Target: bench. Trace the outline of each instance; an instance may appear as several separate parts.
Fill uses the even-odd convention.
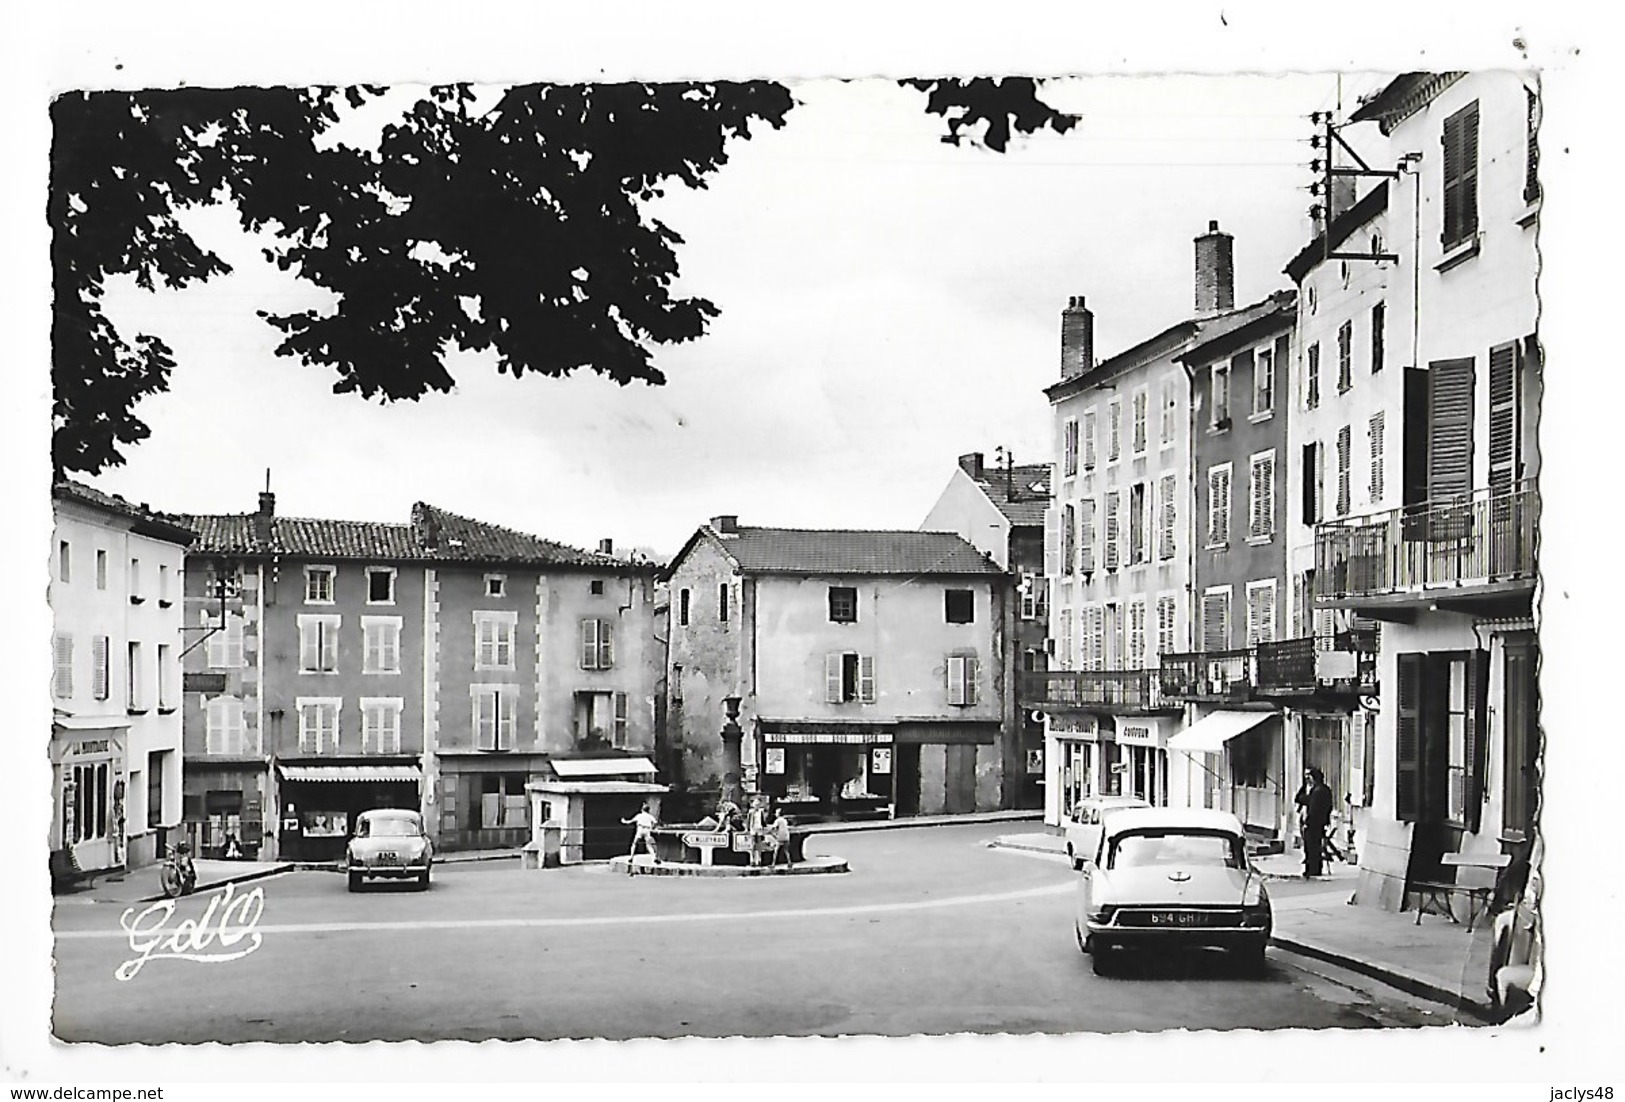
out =
[[[1452,897],[1458,894],[1466,896],[1468,901],[1467,932],[1471,933],[1477,918],[1487,911],[1500,874],[1512,862],[1509,854],[1468,855],[1448,852],[1441,857],[1441,864],[1446,870],[1455,869],[1459,878],[1460,870],[1489,871],[1488,884],[1466,884],[1453,880],[1412,880],[1407,885],[1407,894],[1415,896],[1416,912],[1415,924],[1419,926],[1423,914],[1431,911],[1459,923],[1452,906]]]

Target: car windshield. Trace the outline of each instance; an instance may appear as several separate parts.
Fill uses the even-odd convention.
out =
[[[1125,868],[1158,865],[1205,866],[1241,869],[1246,866],[1240,839],[1224,833],[1183,830],[1144,830],[1120,835],[1113,839],[1108,857],[1108,868]]]
[[[416,836],[419,832],[416,824],[413,820],[401,818],[382,818],[370,820],[362,820],[358,825],[356,837],[405,837]]]

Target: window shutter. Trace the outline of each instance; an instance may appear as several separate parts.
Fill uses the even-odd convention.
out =
[[[1204,594],[1203,599],[1202,648],[1203,652],[1217,652],[1227,650],[1229,642],[1229,627],[1228,623],[1229,597],[1227,592]]]
[[[1370,370],[1372,374],[1380,372],[1384,366],[1385,352],[1385,303],[1379,301],[1371,309],[1371,347]]]
[[[1096,540],[1095,523],[1096,502],[1092,498],[1079,501],[1079,531],[1078,535],[1079,569],[1085,573],[1092,573],[1096,568],[1095,544]]]
[[[859,700],[864,703],[874,703],[876,698],[874,666],[874,656],[859,656]]]
[[[614,696],[614,745],[622,747],[627,746],[629,713],[628,708],[628,694],[624,692],[616,692]]]
[[[497,712],[498,716],[497,749],[511,749],[514,743],[516,703],[514,695],[506,691],[499,690],[496,696]]]
[[[1175,542],[1177,475],[1163,475],[1160,484],[1159,558],[1165,560],[1173,558],[1176,552]]]
[[[1250,465],[1249,496],[1249,523],[1248,532],[1249,538],[1258,538],[1264,534],[1263,509],[1263,499],[1264,483],[1261,459],[1253,459]]]
[[[1104,566],[1107,571],[1117,570],[1119,563],[1119,493],[1114,491],[1106,494]]]
[[[1097,416],[1095,410],[1089,410],[1084,414],[1083,429],[1083,449],[1084,469],[1093,470],[1097,464]]]
[[[96,700],[107,700],[110,694],[110,637],[104,635],[93,637],[93,694]]]
[[[475,696],[476,749],[495,750],[496,728],[496,709],[497,701],[495,692],[490,690],[480,690]]]
[[[1384,473],[1385,451],[1385,413],[1379,412],[1370,417],[1369,428],[1370,460],[1370,502],[1374,505],[1380,504],[1385,488]]]
[[[613,624],[607,620],[598,620],[598,669],[612,669],[614,664],[613,633]]]
[[[1047,577],[1055,577],[1060,575],[1060,548],[1059,544],[1060,526],[1060,511],[1052,503],[1046,510],[1044,516],[1044,572]]]
[[[1441,242],[1447,249],[1466,240],[1477,231],[1477,207],[1476,182],[1478,155],[1478,105],[1475,101],[1445,120],[1443,138],[1444,156],[1443,189],[1444,209]]]
[[[581,621],[580,630],[581,651],[580,662],[583,669],[595,669],[598,652],[598,621],[593,619],[585,619]]]
[[[1339,429],[1337,440],[1338,484],[1338,494],[1336,507],[1338,516],[1346,516],[1351,508],[1351,459],[1352,441],[1351,426],[1345,425]]]
[[[1419,816],[1421,791],[1420,782],[1421,758],[1420,704],[1423,654],[1405,653],[1397,656],[1398,688],[1398,708],[1396,734],[1396,818],[1403,822],[1416,822]]]
[[[961,656],[948,656],[946,664],[946,688],[949,705],[963,705],[968,703],[965,692],[966,674],[965,668],[966,660]]]
[[[1108,461],[1116,461],[1120,458],[1121,416],[1121,401],[1112,401],[1108,407]]]
[[[1144,600],[1136,600],[1129,606],[1129,646],[1130,668],[1141,669],[1145,667],[1145,652],[1146,606]]]
[[[1067,576],[1072,575],[1077,568],[1077,511],[1073,505],[1069,504],[1063,507],[1060,538],[1061,548],[1061,574]]]
[[[1312,410],[1318,407],[1319,399],[1319,357],[1320,349],[1317,341],[1309,347],[1307,355],[1305,395],[1305,403],[1307,408]]]
[[[1274,522],[1275,518],[1274,491],[1275,484],[1274,471],[1275,458],[1272,454],[1261,461],[1262,474],[1261,485],[1261,515],[1262,525],[1260,536],[1271,537],[1275,532]]]
[[[364,669],[370,671],[377,671],[384,669],[382,647],[383,626],[379,624],[365,625],[363,629],[364,639]]]
[[[331,672],[337,670],[338,642],[339,623],[328,620],[320,621],[319,633],[321,641],[321,654],[322,662],[321,669],[325,672]]]
[[[1147,446],[1148,396],[1146,392],[1142,391],[1135,394],[1132,399],[1133,405],[1133,451],[1137,454],[1145,452]]]
[[[1519,375],[1519,344],[1509,343],[1491,349],[1489,359],[1489,484],[1492,490],[1503,493],[1511,490],[1517,480],[1519,461],[1518,391]]]
[[[841,703],[843,699],[843,655],[838,652],[826,654],[825,672],[826,682],[826,703]]]
[[[1223,467],[1216,467],[1209,470],[1209,509],[1208,540],[1209,546],[1221,546],[1229,543],[1230,485],[1230,469]]]
[[[1078,426],[1075,419],[1069,419],[1063,423],[1063,475],[1067,477],[1074,476],[1077,472]]]
[[[319,669],[319,624],[314,621],[305,621],[300,624],[300,669],[306,671],[314,671]]]
[[[977,705],[980,701],[980,683],[979,679],[980,665],[978,656],[972,655],[966,657],[965,663],[966,679],[965,693],[967,705]]]
[[[1489,652],[1485,650],[1470,651],[1467,666],[1467,704],[1469,711],[1466,726],[1466,768],[1463,821],[1467,831],[1476,833],[1480,830],[1488,744],[1487,715],[1489,672]]]
[[[1430,430],[1427,449],[1427,499],[1434,504],[1470,495],[1472,487],[1474,363],[1471,358],[1433,362],[1428,369],[1428,405]]]

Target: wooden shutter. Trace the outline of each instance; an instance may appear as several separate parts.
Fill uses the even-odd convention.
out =
[[[1096,606],[1087,610],[1089,661],[1089,669],[1097,671],[1105,669],[1104,609]]]
[[[1159,529],[1159,559],[1173,559],[1176,552],[1176,507],[1177,475],[1163,475],[1160,482],[1161,511]]]
[[[1273,642],[1276,638],[1276,586],[1272,583],[1266,587],[1261,587],[1256,591],[1259,595],[1258,642]]]
[[[1108,407],[1108,461],[1116,461],[1121,455],[1121,401],[1112,401]]]
[[[1406,653],[1397,656],[1398,692],[1398,711],[1396,719],[1396,761],[1395,816],[1401,822],[1417,822],[1420,813],[1421,785],[1421,690],[1424,654]]]
[[[1113,491],[1106,494],[1104,568],[1109,571],[1117,569],[1119,562],[1119,492]]]
[[[325,619],[320,621],[318,634],[320,639],[321,657],[321,669],[325,672],[332,672],[337,669],[338,631],[338,623]]]
[[[1351,489],[1352,437],[1351,426],[1345,425],[1340,428],[1337,437],[1338,487],[1336,508],[1338,516],[1346,516],[1351,510]]]
[[[1320,347],[1318,341],[1309,347],[1307,357],[1305,393],[1305,404],[1308,409],[1314,409],[1318,407],[1319,399],[1319,359]]]
[[[1046,510],[1044,516],[1044,573],[1046,577],[1055,577],[1060,575],[1060,535],[1061,515],[1060,510],[1052,503]]]
[[[1062,531],[1060,535],[1061,549],[1061,574],[1070,576],[1077,568],[1077,510],[1074,505],[1069,504],[1063,507],[1062,516]]]
[[[1084,469],[1093,470],[1097,464],[1097,416],[1095,410],[1091,409],[1084,414],[1083,427],[1083,453]]]
[[[1369,423],[1369,449],[1370,471],[1369,488],[1371,505],[1379,505],[1383,496],[1385,485],[1384,474],[1385,452],[1385,412],[1379,412],[1371,416]]]
[[[1210,546],[1226,546],[1229,541],[1230,489],[1231,481],[1229,467],[1215,467],[1209,469],[1209,505],[1208,542]]]
[[[1092,498],[1079,501],[1078,550],[1078,569],[1085,573],[1092,573],[1096,568],[1095,544],[1096,540],[1095,521],[1096,502]]]
[[[1345,321],[1338,329],[1338,389],[1341,394],[1351,388],[1352,379],[1352,321]]]
[[[826,690],[826,703],[843,703],[843,665],[844,655],[839,652],[826,654],[825,670]]]
[[[582,669],[595,669],[599,652],[598,633],[599,620],[594,619],[583,619],[580,623],[580,634],[581,648],[580,661]]]
[[[963,656],[949,655],[946,662],[946,682],[947,700],[950,705],[963,705],[968,702],[965,699],[965,660]]]
[[[864,703],[874,703],[876,698],[874,656],[864,655],[859,657],[858,664],[858,692],[859,700]]]
[[[513,745],[515,725],[515,695],[506,689],[497,689],[494,694],[494,707],[496,720],[495,741],[495,749],[502,750],[511,749]]]
[[[364,669],[370,671],[379,671],[384,669],[383,660],[383,625],[376,623],[363,625],[364,641]]]
[[[1506,646],[1504,662],[1503,759],[1502,783],[1503,791],[1503,830],[1520,832],[1526,839],[1531,837],[1536,818],[1539,733],[1535,722],[1537,689],[1532,641],[1509,641]]]
[[[1063,423],[1063,475],[1067,477],[1073,476],[1077,473],[1078,453],[1078,425],[1076,419],[1069,419]]]
[[[1475,833],[1480,829],[1488,742],[1487,715],[1489,672],[1489,651],[1475,650],[1468,654],[1467,671],[1467,706],[1464,802],[1464,826],[1470,832]]]
[[[1401,473],[1402,481],[1401,498],[1405,511],[1404,537],[1409,540],[1426,538],[1425,526],[1417,518],[1428,498],[1429,384],[1430,372],[1420,368],[1405,368]]]
[[[93,637],[93,694],[96,700],[107,700],[110,694],[110,637],[104,635]]]
[[[1217,652],[1229,649],[1229,594],[1225,592],[1204,594],[1202,605],[1203,610],[1202,625],[1202,648],[1204,652]]]
[[[1173,652],[1175,644],[1175,603],[1173,597],[1160,597],[1157,604],[1157,649],[1159,655]]]
[[[1385,352],[1385,320],[1386,316],[1385,303],[1379,301],[1371,309],[1371,345],[1370,372],[1374,374],[1380,372],[1384,366]]]
[[[1129,605],[1129,664],[1132,669],[1144,669],[1146,653],[1146,615],[1147,609],[1144,600],[1136,600]]]
[[[965,690],[966,702],[970,705],[977,705],[980,701],[980,668],[979,657],[975,655],[966,656],[965,669],[966,679]]]
[[[1144,453],[1147,447],[1148,393],[1143,390],[1135,394],[1132,400],[1133,422],[1132,437],[1134,454]]]
[[[1303,523],[1312,525],[1318,521],[1319,446],[1316,441],[1302,445],[1301,519]]]
[[[628,739],[629,707],[628,694],[624,692],[616,692],[613,700],[614,716],[614,745],[621,747],[626,746]]]
[[[1489,484],[1492,490],[1501,493],[1509,492],[1518,480],[1520,464],[1519,413],[1519,362],[1520,344],[1509,343],[1492,348],[1489,357]]]
[[[1476,184],[1478,153],[1478,105],[1476,101],[1445,119],[1442,140],[1444,151],[1443,190],[1444,208],[1441,242],[1447,249],[1466,240],[1477,231],[1477,203]]]
[[[1466,508],[1440,511],[1440,504],[1469,497],[1472,489],[1474,368],[1472,358],[1432,362],[1428,372],[1429,430],[1427,452],[1427,497],[1430,504],[1429,538],[1436,540],[1463,538],[1471,519]]]
[[[613,624],[607,620],[598,620],[598,669],[612,669],[614,664],[613,631]]]
[[[475,693],[475,741],[477,749],[491,750],[496,748],[497,706],[497,693],[493,690],[480,690]]]

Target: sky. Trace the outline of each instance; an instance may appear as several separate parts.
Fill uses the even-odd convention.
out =
[[[4,685],[8,723],[0,727],[0,801],[10,826],[0,863],[9,890],[0,923],[10,954],[0,1013],[0,1074],[44,1083],[383,1077],[704,1080],[718,1077],[889,1080],[1073,1079],[1494,1081],[1496,1096],[1547,1099],[1549,1084],[1617,1081],[1617,1050],[1601,999],[1617,997],[1606,934],[1621,906],[1605,779],[1625,766],[1606,695],[1617,645],[1617,512],[1598,488],[1611,465],[1597,457],[1625,400],[1607,350],[1615,347],[1611,231],[1598,214],[1614,207],[1618,44],[1587,3],[1486,1],[1469,7],[1380,0],[1345,7],[1255,2],[1098,6],[1028,0],[920,5],[827,0],[813,8],[718,2],[460,3],[283,0],[277,7],[80,1],[13,7],[0,41],[6,172],[0,173],[7,401],[0,404],[0,471],[6,478]],[[711,514],[736,513],[745,524],[915,528],[965,452],[1009,447],[1019,463],[1048,457],[1046,384],[1058,376],[1059,311],[1077,293],[1096,311],[1097,352],[1108,356],[1189,313],[1193,239],[1214,218],[1234,237],[1238,304],[1288,285],[1280,269],[1308,237],[1307,112],[1336,106],[1336,74],[1528,64],[1543,71],[1542,249],[1542,723],[1547,735],[1547,1020],[1538,1030],[1315,1037],[1208,1035],[894,1044],[831,1041],[827,1059],[783,1061],[781,1047],[662,1046],[652,1061],[597,1047],[484,1046],[441,1064],[442,1052],[392,1050],[389,1073],[354,1052],[249,1053],[63,1050],[44,1035],[50,988],[45,870],[29,846],[51,814],[43,734],[49,722],[49,228],[44,224],[49,96],[59,89],[267,83],[785,78],[803,101],[783,129],[740,144],[704,193],[666,199],[660,213],[684,235],[682,292],[711,298],[723,311],[704,340],[658,352],[668,387],[621,389],[603,379],[499,379],[487,364],[457,362],[458,393],[388,408],[333,394],[323,373],[271,356],[272,335],[252,314],[295,290],[247,262],[237,276],[176,295],[126,296],[118,308],[172,343],[180,361],[172,391],[142,406],[155,435],[94,484],[169,511],[251,511],[269,467],[282,514],[404,521],[414,500],[587,547],[604,538],[668,553]],[[938,143],[938,123],[889,83],[830,85],[819,77],[1111,73],[1060,89],[1084,120],[1070,135],[1025,141],[1004,157]],[[253,252],[205,216],[197,230],[235,260]],[[1345,105],[1368,85],[1352,74],[1342,84]]]
[[[679,294],[707,297],[722,310],[703,339],[657,350],[666,386],[620,385],[589,372],[561,380],[498,375],[492,355],[450,353],[455,393],[388,404],[330,392],[334,374],[274,354],[278,334],[255,315],[325,303],[327,296],[277,270],[224,207],[189,220],[194,234],[233,264],[233,275],[179,291],[148,292],[125,283],[107,301],[121,330],[162,336],[178,360],[171,388],[137,407],[153,434],[95,484],[171,512],[251,511],[268,472],[282,514],[403,521],[416,500],[584,547],[605,538],[669,555],[707,517],[730,512],[747,524],[826,528],[917,528],[945,485],[960,453],[1006,448],[1020,462],[1048,461],[1051,430],[1043,387],[1058,379],[1059,313],[1070,294],[1085,294],[1096,315],[1097,350],[1109,356],[1191,313],[1193,240],[1213,219],[1235,237],[1237,305],[1289,285],[1281,267],[1309,238],[1311,111],[1354,106],[1356,93],[1381,86],[1380,75],[1316,76],[1110,77],[1056,82],[1045,95],[1083,120],[1070,134],[1025,138],[1006,154],[942,143],[943,121],[923,112],[924,96],[885,80],[796,82],[788,125],[736,143],[706,189],[673,189],[650,212],[681,233]]]

